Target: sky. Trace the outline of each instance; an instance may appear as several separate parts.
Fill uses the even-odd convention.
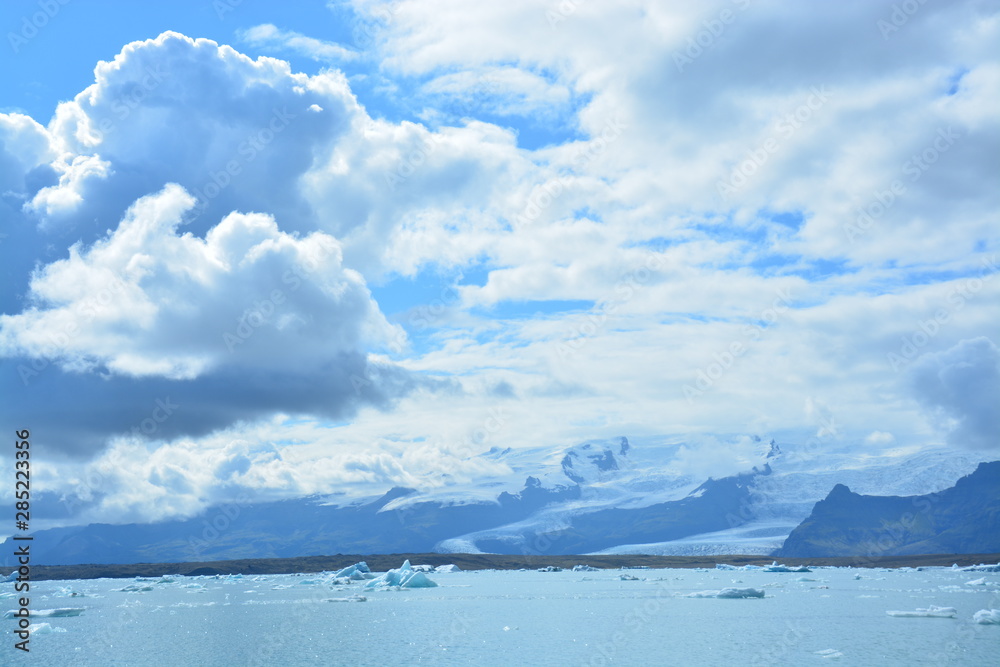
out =
[[[143,4],[141,14],[109,0],[11,0],[0,5],[0,272],[0,386],[4,429],[32,431],[34,491],[51,523],[130,522],[194,516],[214,503],[334,494],[380,494],[393,485],[445,490],[504,476],[504,463],[477,456],[493,447],[560,449],[590,439],[620,436],[691,442],[678,466],[727,475],[746,463],[749,434],[799,442],[818,437],[865,455],[926,446],[950,447],[994,460],[1000,441],[1000,2],[979,0],[943,2],[725,0],[702,3],[576,0],[544,2],[191,0]]]

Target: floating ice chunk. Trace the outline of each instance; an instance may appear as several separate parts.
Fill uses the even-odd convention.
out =
[[[896,617],[915,617],[938,618],[955,618],[957,614],[957,609],[950,607],[939,607],[931,604],[927,609],[918,608],[914,611],[886,611],[888,615]]]
[[[13,571],[3,579],[3,582],[10,582],[15,581],[18,575],[18,570],[14,569],[16,570]]]
[[[81,615],[85,610],[85,608],[57,608],[55,609],[40,610],[30,611],[30,617],[73,617]],[[9,610],[2,615],[6,619],[16,618],[17,610]]]
[[[538,568],[537,572],[561,572],[563,568],[549,565],[551,566],[541,567],[543,568]]]
[[[446,564],[435,567],[434,573],[448,573],[457,572],[461,571],[457,565],[453,564]]]
[[[129,585],[117,590],[120,592],[148,592],[153,590],[153,587],[148,585],[134,584]]]
[[[63,633],[68,631],[64,628],[51,626],[49,623],[41,623],[37,624],[31,624],[29,631],[30,635],[40,634]]]
[[[391,570],[380,576],[367,582],[364,588],[369,589],[399,587],[397,588],[425,588],[436,587],[438,584],[430,579],[422,572],[415,571],[407,559],[400,568]]]
[[[696,592],[685,595],[682,597],[695,598],[743,599],[748,598],[763,598],[765,594],[762,590],[751,588],[726,588],[717,591],[711,590]]]
[[[976,612],[973,616],[974,623],[987,625],[989,624],[1000,625],[1000,609],[984,609]]]
[[[974,572],[1000,572],[1000,563],[991,565],[989,564],[982,564],[970,566],[961,569],[961,571]],[[953,569],[960,569],[956,567]]]
[[[799,573],[807,573],[813,571],[807,567],[803,566],[792,567],[781,565],[775,561],[769,566],[763,568],[765,572],[779,572],[786,573],[790,572]]]
[[[998,585],[994,582],[987,581],[985,577],[966,582],[965,585],[970,586],[996,586]]]
[[[715,566],[717,570],[737,570],[740,568],[729,564],[719,563]]]
[[[328,598],[323,601],[330,602],[363,602],[368,601],[366,597],[358,595],[352,595],[352,596],[337,598]]]
[[[362,561],[344,568],[334,573],[333,577],[337,579],[342,578],[346,578],[353,581],[360,581],[374,578],[366,562]]]
[[[843,653],[835,649],[827,649],[816,651],[815,654],[820,656],[823,658],[838,658],[843,657]]]
[[[428,573],[434,571],[434,566],[427,564],[421,564],[412,566],[413,571]]]
[[[593,567],[586,564],[578,564],[573,567],[571,571],[578,572],[592,572],[599,571],[599,568]]]
[[[639,578],[632,575],[626,574],[620,574],[619,579],[623,581],[639,581]]]

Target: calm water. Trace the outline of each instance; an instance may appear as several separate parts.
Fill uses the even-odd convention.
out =
[[[82,665],[216,666],[221,665],[745,665],[1000,665],[1000,626],[973,624],[972,615],[983,608],[1000,608],[1000,574],[930,570],[924,571],[819,569],[807,574],[748,571],[659,570],[627,571],[640,580],[622,581],[620,571],[578,572],[494,571],[430,574],[439,588],[364,592],[361,583],[334,587],[325,575],[276,575],[238,578],[172,577],[168,580],[100,580],[36,582],[32,592],[32,610],[72,607],[86,608],[81,616],[33,619],[56,631],[33,634],[30,655],[13,649],[15,620],[8,620],[0,660],[5,665],[59,666]],[[764,599],[685,598],[685,594],[728,587],[764,589]],[[894,618],[886,610],[913,610],[931,605],[956,607],[957,618]],[[327,601],[359,594],[367,601]],[[12,597],[3,597],[3,610],[16,607]],[[13,584],[3,584],[0,593],[10,594]],[[983,578],[987,585],[966,583]]]

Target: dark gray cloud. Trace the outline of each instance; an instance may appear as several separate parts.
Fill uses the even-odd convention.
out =
[[[933,418],[947,433],[948,444],[967,449],[1000,449],[1000,349],[987,337],[979,337],[960,342],[946,351],[922,356],[913,365],[910,371],[910,378],[915,395],[922,404],[928,408]]]

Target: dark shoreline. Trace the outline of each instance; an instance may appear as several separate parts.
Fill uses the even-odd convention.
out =
[[[334,571],[360,561],[366,561],[373,571],[384,571],[397,567],[407,558],[414,564],[440,565],[453,563],[463,570],[538,568],[548,566],[569,568],[581,563],[600,568],[713,568],[722,563],[738,566],[747,564],[769,565],[775,558],[768,556],[724,555],[715,556],[587,555],[524,555],[419,553],[409,554],[343,555],[179,563],[91,564],[64,566],[31,565],[31,580],[155,577],[170,574],[190,576],[225,574],[278,574]],[[987,554],[948,554],[872,557],[799,558],[779,559],[782,564],[793,565],[896,568],[903,567],[967,565],[1000,563],[1000,553]],[[4,575],[14,568],[3,568]]]

